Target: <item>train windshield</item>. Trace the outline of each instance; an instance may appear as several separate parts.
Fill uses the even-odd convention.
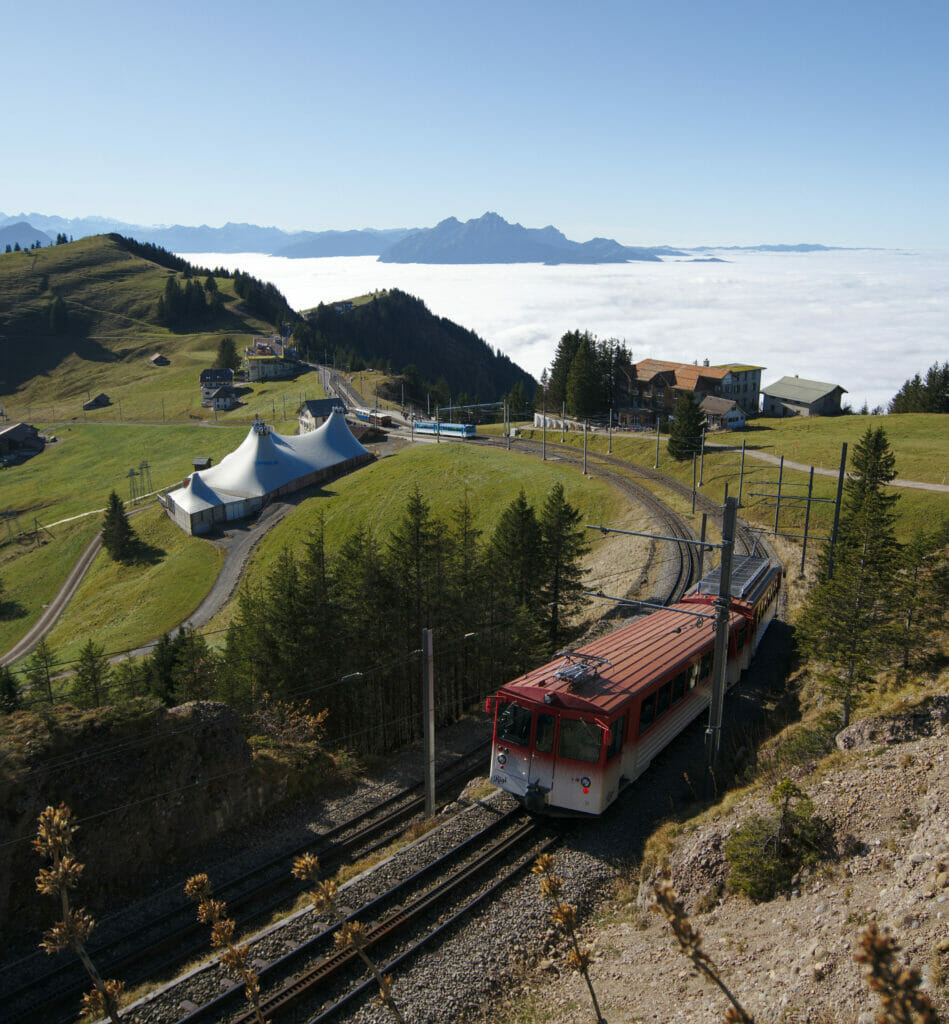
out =
[[[529,744],[531,728],[532,712],[513,703],[504,703],[499,706],[497,717],[497,739],[502,742],[525,746]]]
[[[603,732],[597,724],[578,719],[561,718],[558,751],[560,757],[594,763],[599,761]]]

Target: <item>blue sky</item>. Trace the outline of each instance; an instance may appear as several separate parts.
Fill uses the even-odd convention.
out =
[[[949,76],[949,6],[943,2],[640,2],[569,3],[333,2],[107,4],[52,1],[6,8],[4,157],[0,162],[0,210],[79,216],[98,214],[145,224],[244,221],[293,229],[429,226],[450,214],[466,220],[490,209],[533,228],[553,223],[577,241],[604,234],[628,244],[744,244],[807,241],[856,246],[949,247],[949,134],[945,129]]]

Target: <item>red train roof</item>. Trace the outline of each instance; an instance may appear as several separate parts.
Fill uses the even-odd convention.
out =
[[[591,714],[600,719],[609,719],[619,711],[631,695],[644,690],[661,678],[669,678],[714,643],[714,619],[683,614],[673,609],[680,608],[695,612],[697,604],[682,604],[657,611],[575,650],[570,656],[562,655],[504,685],[498,695]],[[734,609],[730,617],[730,630],[747,620]],[[590,672],[583,672],[583,658],[589,659]]]

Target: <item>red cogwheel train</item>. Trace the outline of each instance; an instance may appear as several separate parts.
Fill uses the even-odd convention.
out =
[[[692,588],[680,602],[636,620],[576,650],[562,652],[557,658],[504,685],[486,704],[494,719],[490,782],[517,797],[531,812],[600,815],[624,788],[645,771],[652,759],[711,704],[715,605],[721,580],[718,568]],[[725,687],[733,685],[749,664],[760,640],[775,614],[783,576],[782,566],[754,556],[735,556],[732,567],[728,649],[725,671]]]

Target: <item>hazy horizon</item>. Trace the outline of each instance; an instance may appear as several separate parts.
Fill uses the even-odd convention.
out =
[[[949,358],[949,250],[848,250],[812,253],[733,253],[725,263],[675,261],[590,266],[381,264],[373,256],[293,259],[255,254],[185,253],[194,264],[239,268],[278,286],[296,310],[395,286],[421,298],[432,311],[476,332],[538,378],[552,360],[558,340],[569,329],[589,330],[601,339],[615,337],[628,343],[635,361],[651,357],[687,362],[743,362],[763,366],[762,386],[792,375],[841,385],[852,408],[886,406],[907,378]]]

